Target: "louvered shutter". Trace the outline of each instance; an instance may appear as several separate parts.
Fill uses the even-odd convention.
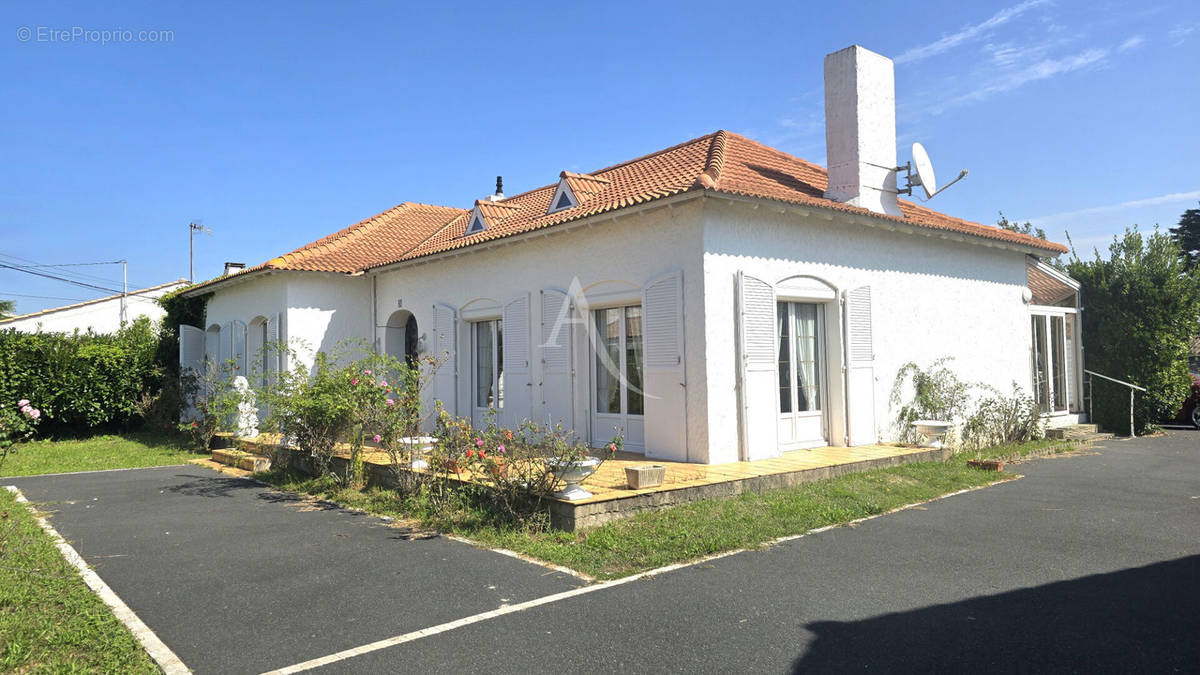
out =
[[[570,431],[574,430],[572,371],[571,363],[573,326],[572,308],[565,292],[553,289],[545,289],[540,292],[541,304],[541,340],[539,346],[541,362],[541,376],[539,390],[541,402],[540,420],[553,426],[561,424],[564,429]]]
[[[186,325],[179,325],[179,355],[180,377],[203,377],[205,364],[206,334],[202,329]],[[196,413],[193,400],[189,397],[184,403],[184,407],[181,413],[181,419],[185,421],[195,419]]]
[[[529,295],[525,294],[510,301],[504,306],[502,315],[503,381],[502,389],[504,398],[503,409],[500,413],[500,419],[504,425],[514,428],[523,420],[532,417],[532,405],[530,367],[530,337],[531,329],[529,311]]]
[[[684,347],[684,326],[682,273],[677,271],[651,281],[644,289],[643,306],[643,364],[645,453],[647,457],[683,462],[688,460],[686,394]]]
[[[738,385],[740,415],[741,457],[747,461],[779,456],[778,431],[778,389],[776,329],[776,303],[774,289],[770,284],[739,271],[736,280],[737,291],[739,380]]]
[[[847,402],[848,444],[852,446],[870,444],[877,442],[875,410],[875,392],[872,299],[870,287],[864,286],[845,292],[845,315],[847,350],[847,372],[846,376]]]
[[[266,338],[263,347],[265,355],[266,372],[265,376],[268,382],[273,382],[281,371],[282,347],[279,343],[280,337],[279,314],[268,317],[266,325]]]
[[[434,397],[442,402],[443,408],[452,415],[457,415],[457,313],[455,309],[447,305],[436,303],[433,307],[434,341],[434,357],[439,365],[433,376]]]

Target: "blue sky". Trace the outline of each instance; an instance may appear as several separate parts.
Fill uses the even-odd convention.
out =
[[[226,259],[256,264],[406,200],[468,207],[503,175],[509,195],[554,182],[560,170],[590,171],[725,127],[813,161],[824,163],[822,57],[854,42],[896,59],[900,159],[914,140],[924,142],[943,178],[968,167],[971,176],[930,202],[938,210],[990,225],[999,213],[1041,224],[1060,242],[1068,229],[1078,248],[1090,251],[1130,224],[1171,226],[1200,200],[1200,4],[1190,1],[820,3],[707,3],[676,3],[179,3],[7,2],[0,9],[0,140],[0,259],[55,264],[128,259],[131,287],[188,276],[188,221],[199,219],[214,233],[197,238],[196,278],[215,277]],[[0,298],[14,298],[22,313],[105,294],[0,268]],[[97,286],[120,284],[120,267],[67,268],[93,276]],[[129,30],[133,41],[101,43],[105,31]],[[167,36],[139,41],[140,31],[168,31]]]

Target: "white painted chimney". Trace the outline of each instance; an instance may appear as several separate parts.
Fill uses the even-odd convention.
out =
[[[900,216],[897,193],[894,69],[893,60],[856,45],[828,54],[824,60],[825,108],[828,177],[826,198],[866,208],[877,213]]]

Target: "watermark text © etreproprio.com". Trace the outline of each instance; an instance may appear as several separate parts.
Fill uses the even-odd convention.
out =
[[[114,44],[121,43],[165,43],[174,41],[175,34],[173,30],[159,29],[91,28],[76,26],[61,28],[49,26],[22,26],[16,29],[16,36],[19,42],[56,43]]]

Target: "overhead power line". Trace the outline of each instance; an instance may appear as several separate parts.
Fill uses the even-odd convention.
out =
[[[64,282],[83,287],[115,294],[121,293],[122,291],[110,288],[103,287],[64,277],[38,271],[0,261],[0,268],[5,268],[14,270],[37,276]]]

